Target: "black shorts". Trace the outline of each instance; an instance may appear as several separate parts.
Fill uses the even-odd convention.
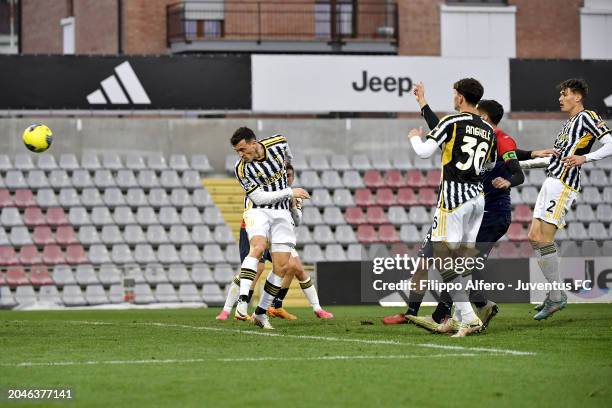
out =
[[[249,242],[248,235],[245,228],[241,228],[240,230],[239,245],[239,249],[241,264],[248,255],[250,250],[250,246]],[[266,249],[260,261],[262,264],[266,261],[272,262],[270,251]]]

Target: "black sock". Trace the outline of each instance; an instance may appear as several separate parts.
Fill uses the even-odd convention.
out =
[[[421,304],[424,296],[424,293],[417,293],[413,291],[412,290],[409,294],[408,301],[408,308],[406,314],[406,315],[410,315],[417,316]]]
[[[249,300],[249,296],[245,295],[240,295],[238,299],[238,301],[242,302],[243,301],[248,303],[250,299]]]
[[[255,311],[256,316],[257,315],[261,315],[266,313],[266,310],[258,306],[257,307]]]
[[[272,303],[272,307],[277,308],[275,309],[282,308],[283,304],[283,301],[285,297],[288,292],[289,288],[281,288],[279,291],[277,296],[273,299]]]
[[[450,295],[447,291],[443,291],[440,296],[440,301],[432,315],[433,320],[437,323],[441,323],[444,318],[451,315],[451,311],[453,303],[452,299]]]
[[[246,300],[247,303],[250,303],[251,299],[253,295],[254,291],[253,289],[250,289]]]
[[[485,306],[488,303],[486,302],[474,302],[474,304],[477,308],[481,308]]]

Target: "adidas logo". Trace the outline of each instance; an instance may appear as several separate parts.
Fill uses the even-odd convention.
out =
[[[116,75],[112,75],[101,81],[101,88],[87,95],[87,101],[91,104],[105,104],[109,103],[114,105],[119,104],[151,104],[151,101],[129,62],[125,61],[114,68]]]

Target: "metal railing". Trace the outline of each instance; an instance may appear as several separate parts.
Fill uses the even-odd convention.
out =
[[[167,6],[167,43],[216,40],[285,41],[321,41],[332,42],[355,41],[376,41],[397,42],[398,14],[396,1],[385,0],[371,1],[347,1],[343,0],[288,2],[260,1],[185,1]]]

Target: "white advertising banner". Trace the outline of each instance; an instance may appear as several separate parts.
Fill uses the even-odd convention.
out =
[[[485,88],[484,98],[498,100],[508,112],[510,108],[509,61],[505,58],[460,58],[381,56],[322,56],[300,55],[252,55],[252,87],[253,111],[259,112],[420,112],[419,107],[412,94],[414,85],[422,81],[425,85],[427,101],[435,112],[450,112],[454,111],[452,87],[453,83],[462,78],[471,77],[478,79]]]

